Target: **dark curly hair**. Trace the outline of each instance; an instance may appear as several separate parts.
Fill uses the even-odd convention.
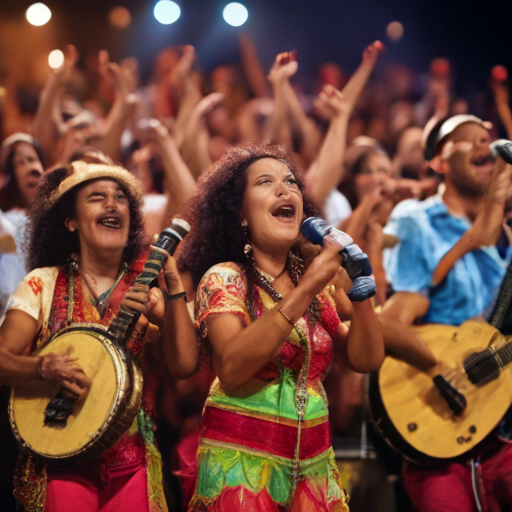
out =
[[[318,216],[318,210],[307,189],[296,157],[283,147],[269,144],[251,144],[235,147],[214,164],[199,185],[198,191],[187,203],[184,216],[191,224],[190,234],[184,239],[178,259],[179,271],[190,271],[193,275],[196,287],[206,271],[214,265],[223,262],[231,261],[240,265],[246,274],[249,291],[253,289],[256,282],[252,261],[244,254],[244,247],[247,243],[247,238],[241,225],[243,202],[247,179],[247,170],[252,163],[263,158],[272,158],[285,162],[294,175],[303,198],[305,216]]]
[[[69,168],[59,168],[45,174],[41,180],[29,217],[25,239],[29,271],[37,268],[51,266],[63,266],[69,261],[71,254],[80,252],[78,232],[71,233],[65,226],[65,219],[74,217],[76,197],[82,185],[77,186],[61,197],[52,207],[48,207],[50,197],[60,184],[69,174]],[[130,265],[134,262],[149,245],[149,240],[145,234],[141,200],[136,199],[127,193],[129,200],[130,223],[128,241],[124,250],[123,261]]]

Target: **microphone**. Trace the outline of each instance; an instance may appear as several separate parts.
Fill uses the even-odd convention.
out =
[[[512,141],[504,139],[499,139],[490,144],[490,149],[492,157],[495,158],[499,155],[507,164],[512,164]]]
[[[324,245],[324,238],[329,235],[333,237],[343,248],[339,253],[342,257],[341,266],[345,269],[353,284],[347,295],[350,300],[361,302],[375,295],[376,287],[375,282],[372,277],[372,268],[367,255],[364,253],[348,234],[329,225],[322,219],[313,217],[309,217],[302,223],[301,230],[302,234],[312,243],[318,245]]]

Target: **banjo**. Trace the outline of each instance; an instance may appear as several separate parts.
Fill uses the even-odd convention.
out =
[[[43,356],[51,352],[60,353],[71,351],[79,364],[93,383],[86,397],[80,401],[63,393],[58,384],[39,380],[28,381],[12,388],[9,404],[9,416],[12,429],[23,450],[30,452],[45,464],[65,467],[80,461],[93,460],[112,447],[130,427],[141,407],[143,384],[142,366],[124,347],[142,313],[123,305],[109,327],[95,324],[74,324],[59,331],[41,348],[35,351],[32,355]],[[142,271],[135,279],[134,284],[149,284],[157,277],[169,254],[173,254],[178,244],[189,231],[190,225],[182,219],[176,219],[161,233],[157,242],[151,246],[151,251]],[[69,300],[72,304],[72,289]]]

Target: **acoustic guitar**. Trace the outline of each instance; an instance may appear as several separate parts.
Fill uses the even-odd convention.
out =
[[[124,347],[140,317],[140,313],[123,305],[117,315],[108,327],[92,324],[74,324],[58,332],[41,348],[34,355],[67,352],[70,348],[74,357],[93,383],[85,399],[79,401],[60,390],[58,384],[39,380],[26,382],[12,389],[9,406],[9,414],[12,429],[22,449],[28,451],[46,464],[65,467],[80,461],[93,460],[113,446],[130,427],[141,406],[143,383],[142,368]],[[169,254],[173,253],[179,242],[188,233],[190,226],[184,220],[178,219],[162,232],[157,242],[153,245],[143,270],[136,278],[134,283],[149,284],[157,277]],[[73,291],[71,286],[69,303],[73,303]]]
[[[512,403],[512,366],[507,366],[512,360],[512,343],[496,329],[484,321],[470,320],[457,327],[435,324],[413,328],[440,362],[427,372],[421,371],[400,360],[388,356],[379,371],[371,375],[369,388],[370,406],[375,424],[388,442],[408,459],[425,464],[430,464],[460,456],[482,441],[498,424]]]

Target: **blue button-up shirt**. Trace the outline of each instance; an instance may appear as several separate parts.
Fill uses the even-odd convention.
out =
[[[433,273],[441,259],[454,245],[471,225],[469,219],[451,215],[441,198],[438,194],[423,201],[413,200],[404,201],[396,206],[384,231],[399,238],[399,242],[390,252],[385,261],[385,269],[389,280],[395,292],[405,291],[419,293],[430,299],[430,306],[424,318],[425,322],[458,325],[472,317],[481,314],[490,303],[498,290],[512,254],[512,249],[508,248],[505,258],[501,257],[496,247],[484,247],[467,253],[457,261],[444,280],[436,287],[431,284]]]

